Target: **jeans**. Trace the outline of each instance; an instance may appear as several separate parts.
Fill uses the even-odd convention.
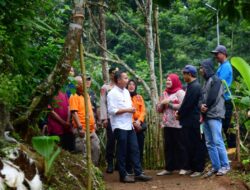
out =
[[[117,140],[117,155],[118,167],[121,180],[122,179],[127,175],[126,168],[126,162],[128,159],[129,157],[132,162],[133,167],[135,175],[136,176],[140,175],[142,172],[141,164],[140,159],[140,154],[137,139],[136,134],[134,130],[124,130],[116,128],[114,131],[114,135],[116,140]]]
[[[211,160],[213,169],[217,170],[217,171],[222,167],[230,167],[226,150],[222,135],[221,128],[222,130],[222,124],[221,119],[207,119],[204,121],[204,125],[203,128],[205,136],[206,144],[208,151],[210,159]]]

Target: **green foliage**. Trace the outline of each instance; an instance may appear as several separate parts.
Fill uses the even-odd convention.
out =
[[[38,136],[32,138],[32,143],[33,147],[38,153],[44,157],[45,161],[45,176],[48,177],[50,176],[51,167],[52,167],[54,161],[61,151],[61,149],[60,148],[56,148],[56,143],[54,142],[59,142],[59,140],[60,140],[58,136]]]
[[[250,91],[250,65],[246,63],[247,62],[243,59],[239,57],[232,57],[231,59],[231,63],[240,73],[243,78],[245,83],[246,83],[247,86],[249,91]]]
[[[14,104],[17,103],[18,99],[19,87],[21,84],[22,76],[20,75],[13,76],[12,74],[4,75],[5,74],[0,74],[0,102],[4,103],[5,105],[8,109],[12,109]]]

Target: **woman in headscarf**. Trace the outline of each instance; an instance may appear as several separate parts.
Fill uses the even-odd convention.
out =
[[[132,79],[128,81],[128,83],[127,88],[130,93],[131,98],[134,109],[135,107],[135,112],[133,115],[133,125],[136,132],[139,149],[140,153],[140,157],[141,163],[143,163],[143,159],[144,141],[145,136],[144,133],[145,129],[146,131],[147,126],[144,121],[145,119],[146,111],[143,97],[141,95],[137,94],[137,84],[135,80]],[[128,162],[127,165],[127,170],[128,174],[132,173],[130,165],[130,162]]]
[[[166,79],[166,88],[162,95],[158,104],[157,105],[157,110],[159,113],[163,113],[162,118],[162,123],[161,127],[163,128],[164,132],[164,151],[165,165],[165,169],[157,174],[159,176],[167,175],[171,174],[174,170],[179,170],[184,169],[184,165],[186,157],[184,154],[186,152],[183,145],[182,130],[181,126],[176,118],[175,113],[180,107],[185,95],[185,93],[182,87],[181,81],[179,79],[178,75],[174,74],[169,74]]]

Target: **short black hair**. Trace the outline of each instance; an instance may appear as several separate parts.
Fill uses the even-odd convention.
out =
[[[114,75],[114,82],[117,83],[119,79],[121,79],[122,74],[127,72],[123,71],[125,70],[119,70],[115,72]]]
[[[119,70],[117,67],[111,67],[109,70],[109,74],[112,74],[114,71]]]

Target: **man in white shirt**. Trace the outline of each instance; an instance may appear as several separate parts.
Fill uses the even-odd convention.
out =
[[[120,181],[126,183],[132,183],[136,181],[147,181],[152,179],[152,177],[144,175],[142,172],[142,168],[141,166],[139,149],[137,141],[137,137],[132,124],[132,116],[136,109],[132,107],[132,103],[131,98],[129,92],[126,88],[128,81],[128,77],[126,73],[122,71],[117,71],[114,76],[115,85],[109,93],[107,97],[108,103],[108,112],[110,116],[111,123],[115,138],[117,141],[117,154],[118,168],[120,176]],[[128,155],[133,164],[135,176],[134,179],[127,175],[126,168],[126,162]]]

